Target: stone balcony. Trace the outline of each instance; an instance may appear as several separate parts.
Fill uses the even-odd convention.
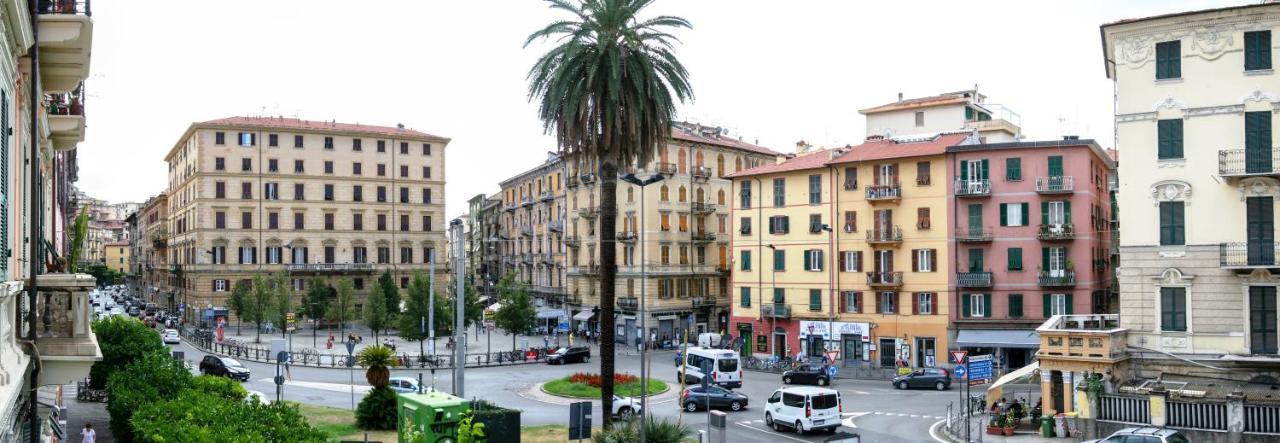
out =
[[[89,76],[94,23],[91,17],[91,3],[87,0],[64,0],[58,1],[42,0],[37,3],[37,14],[38,43],[41,49],[39,58],[42,85],[45,92],[66,92],[74,89]]]
[[[1037,330],[1040,340],[1040,347],[1036,354],[1041,363],[1041,368],[1049,367],[1055,369],[1078,371],[1104,372],[1118,362],[1129,358],[1126,352],[1126,345],[1128,329],[1119,327],[1119,314],[1094,314],[1090,315],[1056,315],[1045,321]]]
[[[40,379],[46,384],[58,384],[73,383],[88,377],[91,365],[103,359],[96,336],[90,328],[92,309],[89,302],[89,291],[96,286],[95,278],[86,274],[45,274],[38,277],[37,282],[39,286],[36,310],[38,317],[36,340],[41,362]]]

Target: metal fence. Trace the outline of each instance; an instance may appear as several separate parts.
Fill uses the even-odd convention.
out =
[[[1100,398],[1099,420],[1138,424],[1150,424],[1149,399],[1144,397],[1131,397],[1127,396],[1103,394]]]
[[[1169,401],[1167,411],[1167,425],[1173,427],[1218,431],[1226,431],[1228,419],[1227,414],[1227,408],[1225,403],[1198,403],[1174,401]]]
[[[275,362],[269,346],[245,343],[231,338],[218,343],[207,331],[193,331],[185,334],[188,343],[207,352],[246,360],[262,362]],[[463,365],[471,367],[524,364],[545,362],[547,355],[555,349],[535,349],[528,351],[519,350],[484,353],[470,353],[465,355]],[[346,367],[348,357],[345,352],[320,352],[311,348],[297,348],[290,355],[289,364],[306,366],[339,368]],[[445,354],[423,355],[403,353],[397,356],[395,367],[408,368],[433,368],[438,369],[451,368],[455,365],[452,353]]]
[[[1280,434],[1280,405],[1250,405],[1246,404],[1244,407],[1245,418],[1244,423],[1244,432],[1249,433],[1272,434]]]

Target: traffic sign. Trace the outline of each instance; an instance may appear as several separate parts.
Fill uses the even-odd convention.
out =
[[[951,355],[953,359],[956,364],[964,364],[967,356],[967,351],[961,350],[956,351],[951,351]]]
[[[963,379],[965,378],[967,371],[965,365],[959,365],[953,368],[953,372],[956,378]]]
[[[993,370],[991,356],[989,355],[971,357],[968,367],[970,380],[988,380],[993,379]]]

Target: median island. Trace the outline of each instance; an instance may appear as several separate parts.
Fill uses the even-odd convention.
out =
[[[547,382],[542,386],[542,390],[553,395],[572,398],[599,398],[601,394],[600,384],[602,380],[600,374],[576,373],[569,376]],[[614,378],[616,395],[626,397],[640,397],[641,386],[638,377],[624,373],[615,373]],[[667,391],[668,387],[665,382],[650,378],[648,385],[648,395],[656,395]]]

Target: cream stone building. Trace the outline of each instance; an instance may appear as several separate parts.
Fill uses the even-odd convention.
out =
[[[104,244],[104,262],[107,268],[123,273],[129,273],[130,245],[128,241],[114,241]]]
[[[524,283],[543,308],[539,313],[540,318],[553,324],[555,319],[566,316],[563,309],[553,309],[551,305],[562,305],[566,302],[581,305],[581,298],[566,298],[566,249],[564,233],[566,217],[565,163],[561,157],[550,152],[546,161],[537,167],[500,182],[501,197],[497,246],[501,256],[497,278],[511,274],[520,282]]]
[[[234,283],[267,273],[288,273],[295,291],[304,291],[309,277],[351,278],[356,288],[358,306],[383,270],[390,271],[403,289],[415,272],[423,272],[445,246],[445,152],[449,139],[405,128],[266,117],[235,117],[192,124],[165,157],[169,165],[167,244],[169,270],[174,277],[178,301],[192,307],[223,306]]]

